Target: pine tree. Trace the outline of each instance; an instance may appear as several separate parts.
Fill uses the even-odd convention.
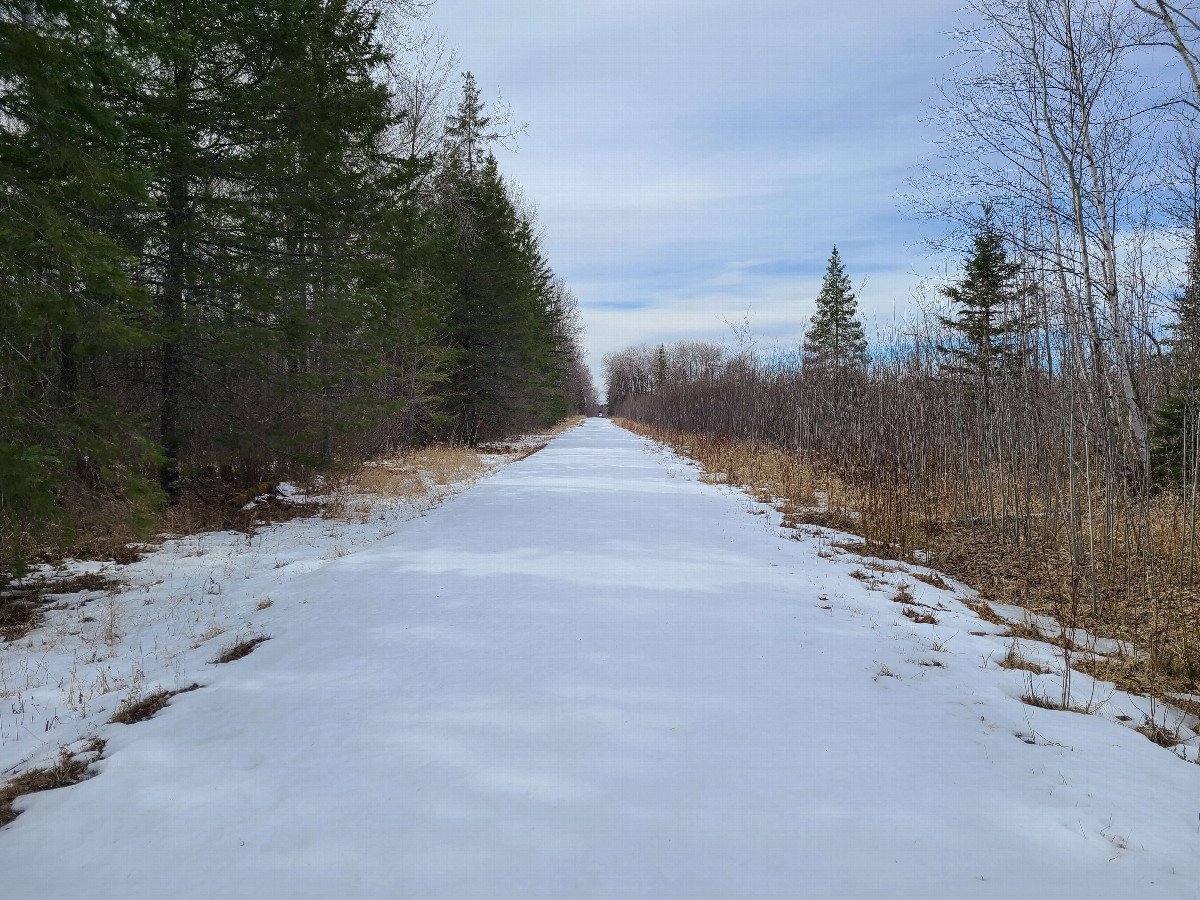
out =
[[[138,224],[145,279],[154,289],[158,324],[164,339],[158,363],[162,487],[175,498],[186,466],[231,461],[244,468],[266,466],[282,456],[311,461],[330,456],[336,431],[364,425],[349,377],[382,360],[373,342],[382,326],[372,298],[361,291],[365,267],[382,264],[368,249],[373,230],[387,218],[389,163],[376,151],[391,119],[387,92],[372,75],[384,57],[374,39],[374,16],[344,0],[213,0],[184,0],[168,5],[146,0],[131,0],[127,19],[140,53],[141,87],[127,115],[157,204]]]
[[[123,416],[96,390],[92,371],[120,352],[149,344],[154,338],[142,320],[147,300],[131,281],[132,256],[112,227],[114,211],[141,203],[140,182],[121,154],[121,130],[109,104],[113,94],[130,89],[132,74],[115,33],[112,5],[98,0],[5,0],[0,7],[0,386],[0,533],[7,522],[29,533],[56,516],[63,493],[124,494],[137,489],[137,459],[151,450],[129,417]]]
[[[942,292],[954,305],[954,317],[939,317],[940,321],[961,339],[957,345],[937,347],[949,359],[942,366],[945,371],[963,376],[986,390],[1004,367],[1015,361],[1009,340],[1018,323],[1006,316],[1015,296],[1014,280],[1020,268],[1019,263],[1008,260],[1002,237],[986,212],[974,235],[972,253],[964,263],[964,277],[959,283],[943,288]]]
[[[536,229],[487,149],[495,128],[469,72],[438,159],[403,158],[390,151],[397,115],[381,74],[388,59],[379,42],[378,5],[342,0],[130,0],[0,0],[0,543],[80,499],[178,498],[193,473],[262,481],[276,467],[334,463],[340,452],[365,453],[421,438],[421,431],[454,419],[458,436],[472,440],[560,417],[572,406],[589,405],[572,304],[542,252]],[[149,487],[155,463],[162,492]]]
[[[1194,227],[1186,274],[1186,282],[1176,301],[1176,322],[1171,326],[1170,357],[1173,374],[1170,388],[1151,415],[1150,441],[1153,474],[1160,480],[1181,483],[1196,465],[1195,455],[1200,424],[1200,222]]]
[[[817,309],[805,338],[803,348],[809,360],[820,365],[840,368],[864,366],[869,360],[863,329],[857,318],[857,304],[850,280],[845,272],[838,250],[834,247],[828,263],[821,290],[816,300]]]
[[[532,223],[520,212],[488,146],[495,137],[473,76],[464,73],[461,103],[447,124],[439,181],[440,265],[439,277],[451,290],[445,335],[453,356],[447,383],[448,410],[454,422],[454,438],[471,442],[529,423],[541,422],[565,412],[568,367],[558,335],[554,276],[542,253]]]
[[[463,73],[462,95],[456,113],[450,117],[446,131],[447,154],[468,178],[474,178],[481,170],[488,154],[488,146],[497,136],[487,130],[493,119],[485,114],[485,107],[480,98],[476,80],[470,71]]]

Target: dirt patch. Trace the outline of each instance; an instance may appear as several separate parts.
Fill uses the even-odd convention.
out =
[[[240,641],[222,651],[217,657],[212,660],[210,664],[224,664],[239,660],[250,654],[260,644],[268,640],[270,636],[258,636],[252,638],[248,638]]]
[[[12,805],[18,797],[75,784],[84,779],[91,765],[102,756],[106,744],[102,739],[92,737],[82,754],[72,755],[64,747],[54,765],[43,768],[29,770],[0,787],[0,826],[7,825],[20,814]]]
[[[119,589],[122,583],[99,572],[83,573],[84,574],[37,580],[15,586],[10,583],[0,586],[0,637],[5,641],[19,640],[40,624],[43,617],[42,607],[54,596],[78,593],[84,591],[113,591]]]
[[[927,624],[934,625],[938,624],[938,619],[930,613],[920,611],[910,606],[906,606],[903,610],[903,614],[912,621],[918,624]]]
[[[175,691],[159,690],[140,698],[129,698],[123,702],[117,711],[109,721],[115,724],[132,724],[146,720],[152,717],[168,705],[171,698],[178,694],[194,691],[202,687],[197,682],[189,686]]]
[[[1009,647],[1005,657],[1000,660],[999,665],[1004,668],[1012,670],[1021,670],[1041,675],[1050,674],[1051,670],[1022,656],[1014,643]]]

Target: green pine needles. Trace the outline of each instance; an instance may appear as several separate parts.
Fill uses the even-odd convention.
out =
[[[866,341],[861,323],[857,317],[857,302],[850,279],[845,272],[838,250],[835,245],[830,256],[821,290],[816,300],[817,310],[812,319],[803,344],[803,349],[807,363],[839,369],[864,367],[869,361]]]
[[[407,96],[388,80],[402,50],[374,5],[337,0],[129,0],[0,0],[0,566],[18,566],[22,552],[67,540],[65,526],[83,511],[121,507],[136,515],[207,486],[219,499],[222,480],[254,484],[437,438],[478,441],[544,425],[595,405],[580,346],[575,300],[550,269],[532,219],[488,149],[498,136],[474,78],[466,72],[456,110],[421,154],[402,138],[406,125],[453,97]]]
[[[1012,347],[1012,338],[1019,323],[1008,314],[1016,300],[1016,280],[1021,265],[1008,259],[1003,236],[993,222],[987,210],[975,229],[972,252],[965,261],[963,279],[956,284],[943,288],[942,293],[953,304],[953,315],[938,317],[958,340],[946,345],[938,345],[938,350],[946,357],[941,366],[943,372],[963,377],[986,391],[1005,367],[1015,363],[1018,357]]]
[[[1169,341],[1171,378],[1167,392],[1150,416],[1150,437],[1152,472],[1157,481],[1169,483],[1195,483],[1200,467],[1200,222],[1193,226],[1185,283],[1176,300],[1175,308],[1176,320],[1170,327],[1171,337]]]

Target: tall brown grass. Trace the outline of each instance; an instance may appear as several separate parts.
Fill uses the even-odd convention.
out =
[[[1092,672],[1147,694],[1195,693],[1200,682],[1200,587],[1196,575],[1196,482],[1150,486],[1130,475],[1118,428],[1102,425],[1084,401],[1086,389],[1060,372],[1031,369],[989,397],[940,376],[911,352],[894,364],[838,374],[733,358],[689,374],[675,368],[615,403],[619,424],[674,447],[733,484],[782,499],[787,525],[824,525],[860,535],[875,554],[899,559],[924,550],[931,564],[975,588],[986,598],[1054,616],[1067,627],[1115,638],[1140,651],[1086,662]]]

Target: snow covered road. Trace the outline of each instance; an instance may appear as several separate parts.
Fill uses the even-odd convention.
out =
[[[9,898],[311,897],[530,898],[1184,897],[1200,897],[1200,769],[1105,718],[1032,708],[1019,702],[1023,675],[995,666],[1007,643],[943,591],[916,581],[917,600],[948,607],[937,626],[914,624],[891,599],[899,574],[870,585],[851,577],[857,557],[823,558],[818,540],[790,540],[776,513],[727,488],[701,483],[693,467],[605,420],[592,419],[375,544],[292,582],[262,620],[271,638],[242,660],[196,673],[204,689],[178,696],[152,720],[103,729],[109,745],[94,779],[20,800],[24,813],[0,834],[0,895]]]

